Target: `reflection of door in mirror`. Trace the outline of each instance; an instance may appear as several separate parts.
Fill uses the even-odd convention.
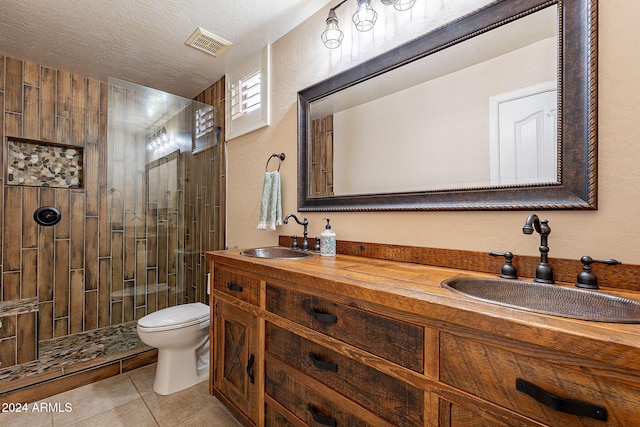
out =
[[[557,81],[542,84],[495,96],[490,98],[490,153],[491,186],[522,185],[541,183],[556,183],[558,179],[557,110]]]

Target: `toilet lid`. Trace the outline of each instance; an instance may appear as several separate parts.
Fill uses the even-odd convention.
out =
[[[147,315],[138,320],[138,326],[147,329],[164,330],[181,328],[197,324],[209,319],[210,312],[208,306],[199,302],[197,303],[184,304],[163,309]]]

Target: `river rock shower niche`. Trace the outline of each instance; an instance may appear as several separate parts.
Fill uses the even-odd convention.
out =
[[[7,157],[6,184],[13,185],[65,188],[74,189],[83,187],[83,151],[82,147],[55,144],[39,141],[14,138],[7,138]]]

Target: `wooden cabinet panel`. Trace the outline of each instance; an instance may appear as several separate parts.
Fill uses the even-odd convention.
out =
[[[383,427],[392,427],[393,425],[382,420],[372,414],[362,410],[360,416],[350,411],[334,399],[328,397],[329,393],[325,393],[322,386],[294,372],[288,372],[277,367],[278,363],[272,364],[267,360],[265,371],[265,392],[289,411],[308,425],[314,426],[318,425],[364,427],[370,426]]]
[[[602,377],[594,373],[598,368],[590,370],[588,361],[573,360],[564,355],[541,350],[536,356],[497,347],[475,340],[446,333],[441,333],[441,364],[440,377],[441,381],[544,423],[554,426],[623,426],[640,425],[640,389],[624,382]],[[605,408],[607,413],[606,422],[594,418],[565,413],[577,409],[576,402],[590,405],[588,409],[595,405]],[[534,385],[546,394],[544,398],[556,406],[557,410],[543,404],[521,391],[523,382],[516,387],[518,378]],[[603,412],[593,408],[592,415],[601,416]]]
[[[295,427],[295,424],[294,424],[278,412],[270,405],[266,403],[265,408],[265,418],[264,423],[265,427]]]
[[[501,421],[499,421],[485,412],[482,413],[454,404],[443,399],[440,399],[439,405],[440,407],[438,421],[438,427],[498,427],[502,426],[507,427],[512,425]]]
[[[424,392],[398,379],[394,378],[372,368],[267,322],[266,327],[266,352],[281,360],[354,401],[368,410],[396,426],[424,426]]]
[[[258,305],[258,297],[260,286],[260,281],[247,274],[234,270],[229,269],[216,265],[214,268],[214,288],[220,291],[251,304]]]
[[[266,309],[271,312],[381,357],[422,374],[424,370],[424,329],[418,326],[326,300],[316,296],[302,293],[280,287],[267,283],[266,296]]]
[[[215,303],[215,357],[214,388],[221,393],[255,424],[257,420],[258,408],[258,393],[257,370],[260,366],[261,357],[259,353],[257,333],[258,329],[257,318],[250,313],[217,299]]]

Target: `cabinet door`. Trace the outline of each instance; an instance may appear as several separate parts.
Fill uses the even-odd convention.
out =
[[[257,371],[260,367],[257,340],[258,322],[256,317],[250,313],[217,299],[215,309],[215,353],[214,357],[215,365],[214,386],[215,390],[222,394],[254,423],[257,421],[258,403],[258,378]]]

